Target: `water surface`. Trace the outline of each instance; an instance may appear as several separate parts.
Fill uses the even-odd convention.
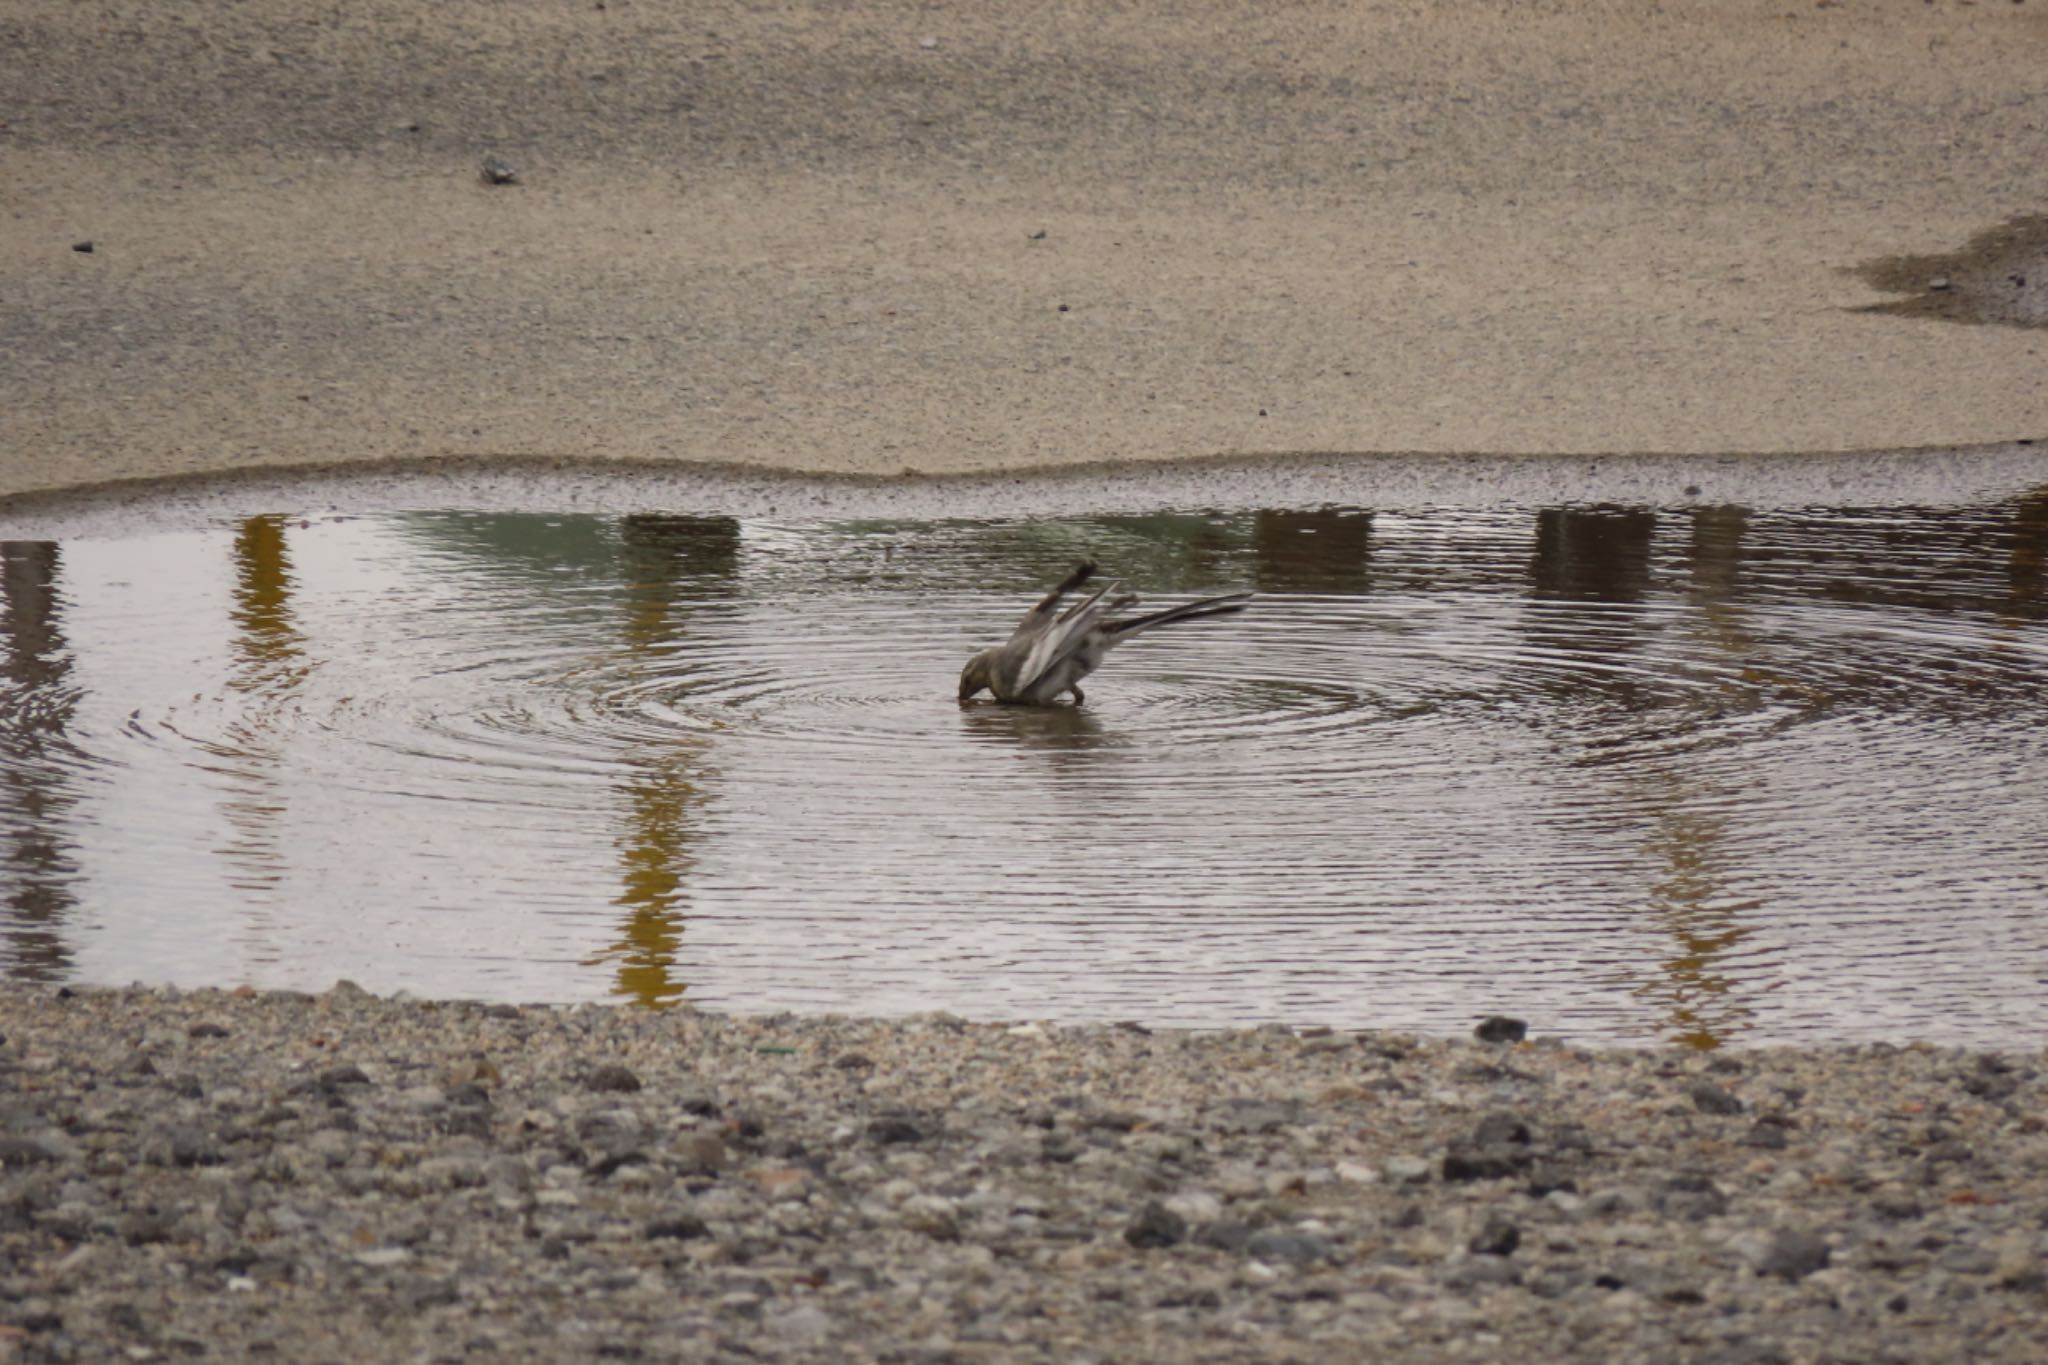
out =
[[[246,518],[200,530],[6,544],[0,666],[0,969],[20,979],[322,987],[338,977],[444,997],[690,1001],[710,1007],[1228,1024],[1274,1021],[1460,1030],[1495,1010],[1583,1040],[1715,1043],[1879,1037],[2006,1043],[2048,1022],[2048,492],[1968,506],[1748,510],[1739,506],[1207,512],[1005,522],[432,513]],[[1077,711],[956,704],[958,667],[1084,554],[1154,601],[1253,587],[1250,613],[1151,634],[1113,655]]]

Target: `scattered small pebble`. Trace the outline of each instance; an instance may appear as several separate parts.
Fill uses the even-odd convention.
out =
[[[35,987],[0,983],[0,1350],[27,1359],[355,1359],[372,1339],[383,1358],[530,1360],[693,1357],[777,1359],[1237,1359],[1346,1360],[2036,1360],[2048,1355],[2048,1132],[2041,1053],[1877,1045],[1699,1054],[1272,1029],[1225,1032],[971,1023],[947,1016],[876,1020],[382,999],[351,985],[320,994]]]

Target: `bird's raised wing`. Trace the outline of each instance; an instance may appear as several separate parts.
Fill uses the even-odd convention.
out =
[[[1120,582],[1111,582],[1068,609],[1052,622],[1039,625],[1036,634],[1030,637],[1016,674],[1020,686],[1029,686],[1076,649],[1110,612],[1123,603],[1124,598],[1105,604],[1106,599],[1121,586]]]

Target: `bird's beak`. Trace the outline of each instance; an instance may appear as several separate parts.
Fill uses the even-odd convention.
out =
[[[987,671],[978,655],[963,670],[959,682],[958,697],[960,701],[966,702],[988,686]]]

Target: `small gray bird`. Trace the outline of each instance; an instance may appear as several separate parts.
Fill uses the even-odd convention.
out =
[[[1254,594],[1246,592],[1204,599],[1136,617],[1112,619],[1114,612],[1137,603],[1134,595],[1111,596],[1121,584],[1112,582],[1056,615],[1061,600],[1095,575],[1096,563],[1084,562],[1028,612],[1006,644],[981,651],[968,662],[960,677],[959,698],[964,702],[986,688],[1002,703],[1049,706],[1063,693],[1071,693],[1076,707],[1084,703],[1080,680],[1097,668],[1110,648],[1150,627],[1241,611]]]

